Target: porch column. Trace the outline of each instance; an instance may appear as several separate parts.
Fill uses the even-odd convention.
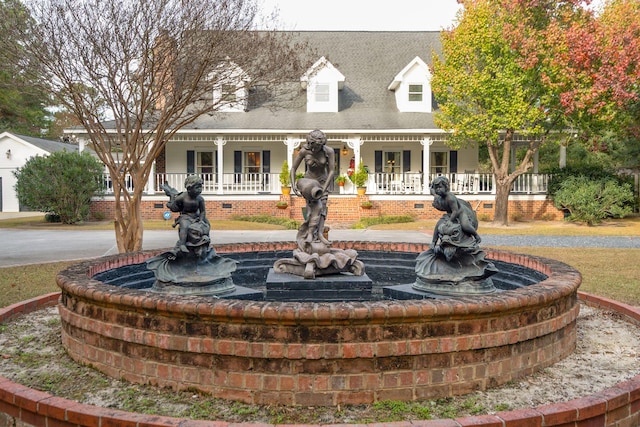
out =
[[[429,188],[430,164],[430,147],[434,141],[431,138],[427,137],[421,140],[420,143],[423,147],[423,163],[422,168],[423,172],[422,193],[425,194],[430,194]]]
[[[145,190],[146,194],[151,195],[155,194],[155,179],[156,163],[155,159],[154,159],[151,166],[149,175],[147,183]],[[147,157],[153,147],[153,143],[151,143],[148,147],[147,152]]]
[[[361,155],[361,151],[360,147],[364,144],[359,136],[358,137],[351,139],[346,140],[347,145],[354,151],[354,170],[358,170],[361,160],[362,162]],[[352,191],[354,194],[357,190],[354,184],[352,187]],[[366,191],[369,192],[369,189]]]
[[[560,143],[559,162],[559,168],[562,169],[566,168],[567,156],[567,146],[568,142],[564,141]]]
[[[219,135],[213,143],[217,146],[217,172],[216,170],[217,176],[217,189],[216,194],[220,195],[224,194],[223,190],[224,176],[223,150],[223,148],[227,142]]]
[[[155,178],[156,168],[156,162],[154,159],[152,162],[145,192],[150,195],[156,194],[155,193],[155,182],[156,176]]]
[[[282,143],[286,145],[287,149],[287,163],[289,166],[289,168],[291,168],[293,161],[293,156],[294,150],[300,146],[303,140],[290,137],[286,137],[288,138]]]
[[[354,160],[355,158],[354,169],[356,169],[357,170],[362,159],[361,158],[361,152],[360,148],[363,143],[360,137],[356,137],[356,138],[346,140],[347,144],[354,152]]]
[[[533,159],[533,164],[532,185],[532,191],[536,193],[539,191],[538,172],[539,174],[539,153],[537,150],[534,154]]]

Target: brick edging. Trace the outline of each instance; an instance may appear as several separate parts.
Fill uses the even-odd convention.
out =
[[[116,378],[178,390],[193,389],[221,398],[253,404],[274,404],[312,406],[332,406],[390,400],[415,400],[459,395],[496,386],[547,367],[572,353],[576,344],[577,290],[582,279],[578,271],[556,260],[492,250],[486,253],[490,259],[516,264],[543,273],[548,277],[532,286],[467,298],[327,302],[255,301],[172,296],[112,286],[95,279],[96,272],[142,263],[157,251],[112,255],[72,266],[58,273],[56,280],[62,291],[60,314],[63,326],[62,343],[71,358]],[[333,247],[369,251],[420,253],[427,247],[422,243],[339,241]],[[292,250],[292,241],[217,245],[216,253],[265,252]]]
[[[393,423],[393,427],[418,427],[507,426],[523,426],[591,425],[598,426],[629,425],[640,425],[640,375],[595,394],[569,401],[489,415],[464,417],[452,420],[409,421]],[[201,421],[135,413],[83,404],[51,395],[13,382],[4,377],[0,377],[0,426],[13,425],[23,423],[27,425],[86,426],[100,426],[110,425],[160,427],[177,426],[200,426],[231,427],[238,424],[222,421]],[[0,309],[0,321],[5,321],[51,305],[57,301],[60,293],[52,293]],[[634,323],[640,323],[640,307],[635,307],[579,291],[579,298],[588,305],[613,310],[622,314]],[[242,423],[247,427],[266,427],[271,425],[260,423]],[[370,424],[379,427],[383,424]],[[305,427],[319,427],[310,425]]]

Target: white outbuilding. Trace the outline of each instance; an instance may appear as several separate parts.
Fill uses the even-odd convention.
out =
[[[8,132],[4,132],[0,134],[0,212],[18,212],[24,208],[20,206],[15,189],[16,179],[13,172],[24,165],[28,159],[34,156],[46,156],[53,152],[60,151],[78,151],[78,146],[73,144],[14,134]]]

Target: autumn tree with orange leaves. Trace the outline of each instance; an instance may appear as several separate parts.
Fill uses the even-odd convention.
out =
[[[578,1],[510,0],[466,0],[457,24],[453,29],[444,33],[442,58],[435,57],[432,87],[440,109],[436,116],[436,124],[450,132],[449,144],[454,147],[472,144],[484,144],[488,149],[496,185],[494,222],[504,225],[508,225],[508,201],[511,187],[517,177],[529,171],[533,163],[533,157],[541,145],[547,142],[550,136],[566,127],[559,88],[548,83],[548,77],[556,71],[550,66],[548,30],[555,27],[562,28],[588,18],[588,13],[581,8]],[[511,151],[519,143],[524,153],[511,170]]]
[[[637,139],[640,135],[640,5],[637,0],[608,0],[597,18],[574,25],[564,31],[549,31],[553,38],[554,55],[549,58],[550,65],[558,70],[554,79],[549,80],[552,85],[556,85],[560,93],[561,104],[565,111],[568,122],[576,131],[581,141],[597,148],[598,141],[604,132],[615,133],[619,138],[631,137]]]

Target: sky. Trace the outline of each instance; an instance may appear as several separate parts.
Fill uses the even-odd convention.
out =
[[[277,29],[286,30],[328,30],[413,31],[430,31],[448,28],[453,24],[456,13],[461,7],[456,0],[301,0],[259,0],[263,11],[269,12],[276,8],[281,22]]]

